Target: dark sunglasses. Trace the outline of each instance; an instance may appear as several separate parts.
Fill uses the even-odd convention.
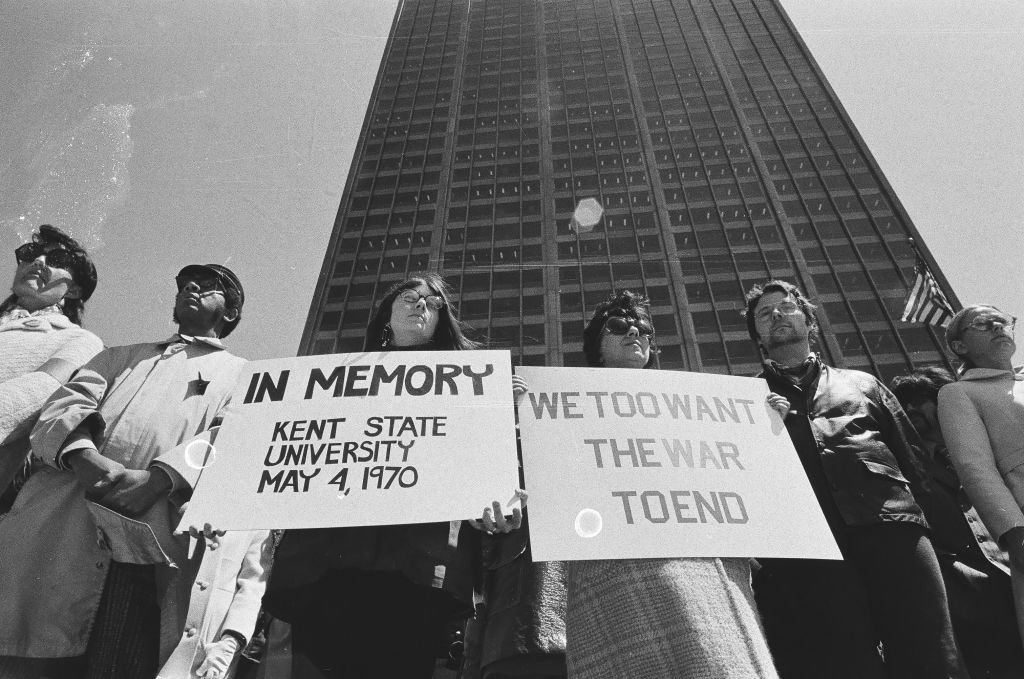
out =
[[[649,337],[654,334],[654,328],[647,320],[637,320],[616,316],[612,316],[607,319],[604,326],[610,333],[618,335],[625,335],[629,332],[630,328],[635,327],[640,335]]]
[[[33,242],[24,244],[15,249],[14,253],[18,264],[32,263],[40,256],[45,256],[46,265],[54,268],[69,269],[81,261],[78,254],[62,248],[50,245],[47,251],[47,245]]]
[[[197,278],[186,276],[175,278],[177,289],[180,294],[188,284],[192,283],[196,285],[200,293],[205,293],[215,291],[219,291],[223,292],[225,289],[220,279],[215,277],[205,278]]]

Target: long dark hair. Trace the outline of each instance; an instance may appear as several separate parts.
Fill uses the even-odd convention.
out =
[[[392,286],[379,302],[367,329],[363,347],[363,351],[380,351],[389,330],[388,324],[390,320],[392,305],[399,294],[406,290],[415,288],[422,284],[444,300],[444,307],[438,311],[438,322],[429,347],[441,350],[467,350],[480,348],[480,344],[466,337],[463,324],[459,321],[451,300],[451,290],[442,277],[433,273],[420,273]]]
[[[649,301],[645,296],[626,290],[610,295],[607,300],[597,306],[592,317],[585,327],[583,334],[583,351],[588,364],[592,366],[602,366],[601,346],[602,330],[609,317],[617,316],[634,320],[645,320],[653,325],[649,307]],[[650,339],[650,356],[644,367],[651,367],[654,363],[654,358],[658,351],[654,335]]]
[[[76,240],[52,225],[44,224],[32,236],[32,241],[39,244],[59,246],[78,256],[70,272],[73,279],[80,289],[80,298],[63,298],[60,304],[63,314],[73,323],[81,326],[86,302],[94,291],[98,281],[96,269],[87,252]],[[13,294],[0,303],[0,315],[5,313],[17,304],[17,296]]]

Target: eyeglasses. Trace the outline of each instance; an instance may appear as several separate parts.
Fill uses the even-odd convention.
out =
[[[759,320],[766,320],[772,316],[776,310],[783,315],[791,315],[796,313],[801,309],[797,303],[790,301],[784,301],[775,305],[767,306],[756,312],[755,318]]]
[[[421,299],[425,300],[425,304],[433,310],[439,310],[445,307],[444,299],[437,295],[422,295],[415,290],[409,289],[399,294],[398,298],[405,303],[411,306],[416,305]]]
[[[649,338],[654,334],[654,328],[647,320],[638,320],[616,316],[608,317],[604,327],[609,333],[617,335],[627,335],[630,329],[635,327],[640,335]]]
[[[187,276],[175,277],[178,292],[181,293],[190,283],[196,285],[200,294],[217,291],[224,292],[224,287],[220,279],[215,277],[205,278],[198,278]]]
[[[14,253],[18,264],[31,263],[41,256],[45,256],[46,265],[55,268],[68,269],[80,262],[80,256],[76,253],[57,246],[31,242],[22,245],[15,249]]]
[[[967,327],[984,332],[989,332],[995,330],[997,324],[1003,328],[1009,328],[1012,333],[1015,329],[1016,317],[1009,315],[996,314],[974,319]]]

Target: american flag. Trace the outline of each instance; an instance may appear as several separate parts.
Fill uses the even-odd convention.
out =
[[[927,265],[922,259],[918,258],[914,285],[907,300],[901,319],[902,321],[929,324],[941,327],[946,327],[956,313],[942,291]]]

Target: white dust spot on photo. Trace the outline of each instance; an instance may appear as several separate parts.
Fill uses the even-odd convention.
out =
[[[598,535],[603,529],[603,520],[601,514],[594,509],[584,508],[577,514],[574,525],[576,533],[581,537],[586,538],[592,538]]]
[[[192,469],[202,470],[208,467],[214,463],[216,459],[216,447],[211,443],[202,439],[196,439],[187,445],[185,451],[185,461]]]

